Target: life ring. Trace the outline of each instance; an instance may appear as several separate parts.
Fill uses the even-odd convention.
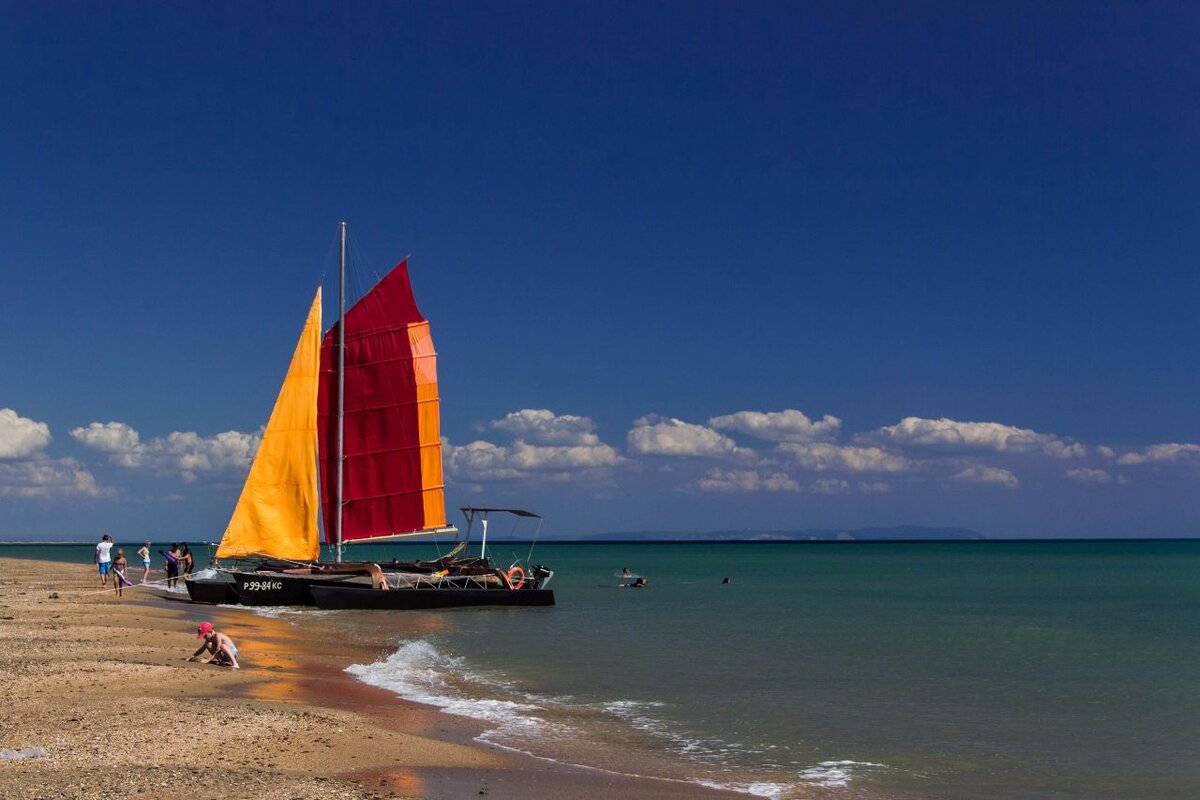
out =
[[[508,570],[506,574],[507,580],[511,589],[515,590],[519,590],[524,586],[526,577],[525,572],[522,567],[515,565]],[[514,575],[517,576],[516,582],[514,584]]]

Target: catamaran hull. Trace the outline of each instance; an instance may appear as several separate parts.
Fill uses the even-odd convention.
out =
[[[237,604],[249,606],[313,606],[314,602],[309,587],[313,579],[305,577],[272,574],[233,572]]]
[[[301,576],[272,573],[248,572],[230,572],[225,580],[189,580],[185,582],[192,602],[254,606],[315,606],[310,586],[315,583],[341,583],[351,580],[351,576]]]
[[[191,602],[213,604],[235,604],[239,601],[232,581],[202,579],[198,580],[184,579]]]
[[[414,610],[465,607],[498,606],[553,606],[555,601],[553,591],[548,589],[521,589],[413,588],[387,591],[365,588],[322,586],[313,585],[310,591],[316,606],[321,609],[334,610],[370,609],[379,610]]]

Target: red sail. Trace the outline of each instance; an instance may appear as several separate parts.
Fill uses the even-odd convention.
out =
[[[380,537],[445,526],[445,518],[435,354],[428,325],[415,304],[405,259],[345,314],[345,347],[342,541]],[[318,404],[318,428],[322,503],[327,544],[334,542],[337,486],[337,353],[338,325],[327,331],[322,344]]]

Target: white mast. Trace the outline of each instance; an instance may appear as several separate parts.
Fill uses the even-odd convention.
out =
[[[341,563],[343,547],[342,538],[343,496],[344,426],[344,345],[345,339],[344,326],[345,304],[344,300],[346,256],[346,221],[339,224],[340,254],[339,267],[338,359],[337,374],[338,391],[337,400],[336,510],[335,521],[335,563]]]

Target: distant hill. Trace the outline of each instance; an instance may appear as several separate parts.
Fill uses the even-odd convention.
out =
[[[894,527],[874,527],[854,529],[816,529],[772,530],[750,529],[700,532],[658,531],[637,531],[594,534],[581,537],[577,541],[601,542],[610,541],[812,541],[946,541],[983,540],[989,538],[978,532],[963,528],[945,528],[914,526],[898,526]]]

